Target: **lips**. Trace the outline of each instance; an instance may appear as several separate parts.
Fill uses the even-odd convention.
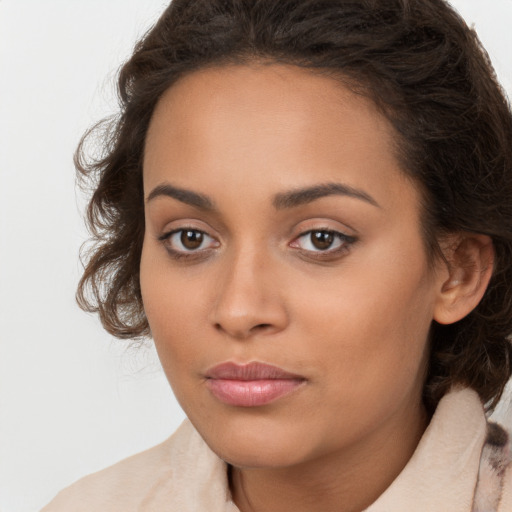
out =
[[[242,365],[230,362],[226,362],[212,368],[206,372],[206,384],[211,393],[220,401],[229,405],[241,407],[255,407],[268,404],[291,393],[303,385],[306,380],[303,376],[290,373],[276,366],[255,362]]]

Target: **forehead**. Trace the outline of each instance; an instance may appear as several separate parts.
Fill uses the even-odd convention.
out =
[[[165,181],[202,190],[219,181],[235,188],[265,181],[269,193],[280,186],[308,186],[317,182],[343,181],[352,186],[368,188],[392,195],[395,182],[403,182],[405,175],[400,171],[395,149],[396,134],[388,121],[377,109],[371,100],[350,90],[339,80],[291,65],[277,64],[254,64],[206,68],[186,75],[168,89],[157,104],[147,135],[144,164],[145,191]]]
[[[389,142],[392,129],[387,120],[379,113],[371,100],[350,91],[341,80],[292,65],[270,63],[206,68],[185,75],[166,91],[158,103],[154,113],[148,139],[155,130],[164,130],[175,136],[184,133],[184,128],[193,129],[196,137],[213,134],[217,126],[232,122],[234,128],[242,126],[256,130],[262,135],[264,130],[278,136],[297,135],[299,130],[307,125],[312,135],[316,132],[325,137],[336,127],[336,135],[344,135],[343,131],[347,129],[354,135],[359,132],[361,144],[377,132]],[[173,126],[170,122],[172,117],[176,120]]]

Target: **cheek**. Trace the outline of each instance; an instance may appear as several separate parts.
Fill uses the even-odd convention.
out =
[[[317,282],[299,290],[298,294],[309,298],[300,304],[304,340],[316,339],[314,356],[317,362],[332,379],[329,383],[332,389],[350,391],[339,395],[339,400],[351,399],[356,403],[368,403],[372,398],[385,401],[395,393],[408,393],[423,375],[422,369],[426,362],[426,344],[433,313],[433,288],[429,277],[428,266],[421,250],[398,254],[391,252],[386,256],[383,249],[348,263],[335,279],[326,280],[320,289]]]
[[[203,309],[199,301],[205,297],[191,282],[181,281],[172,273],[164,271],[165,263],[146,265],[143,257],[141,264],[141,289],[145,311],[150,327],[153,340],[164,372],[177,400],[190,417],[190,404],[197,404],[201,393],[201,381],[194,369],[206,367],[202,358],[205,353],[203,340],[197,333],[205,331],[199,320],[203,315],[198,312]]]
[[[158,353],[165,370],[172,366],[174,371],[184,368],[187,360],[192,358],[197,347],[192,338],[192,333],[198,329],[199,318],[203,315],[199,312],[204,310],[204,303],[205,295],[202,290],[197,288],[197,282],[182,278],[183,273],[177,272],[171,272],[169,268],[170,262],[163,251],[151,246],[151,242],[145,242],[141,256],[140,277],[141,292],[145,312]]]

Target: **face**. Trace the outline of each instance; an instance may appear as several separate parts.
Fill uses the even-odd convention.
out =
[[[141,284],[144,307],[163,367],[180,405],[211,448],[225,460],[239,467],[286,467],[349,451],[398,433],[400,426],[413,424],[422,413],[421,396],[426,360],[428,332],[433,316],[437,285],[426,257],[420,226],[420,195],[411,181],[403,175],[393,149],[394,131],[369,100],[356,95],[333,79],[288,65],[253,65],[205,69],[188,75],[171,87],[158,103],[147,135],[144,164],[144,189],[146,201],[146,229],[141,262]]]

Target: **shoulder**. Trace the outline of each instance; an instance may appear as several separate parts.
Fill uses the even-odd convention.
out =
[[[187,419],[172,436],[162,443],[147,450],[132,456],[105,469],[87,476],[60,492],[41,512],[82,512],[94,510],[105,512],[129,512],[144,509],[144,505],[151,507],[151,502],[173,494],[174,477],[183,465],[190,464],[190,455],[194,456],[200,446],[199,437]]]

